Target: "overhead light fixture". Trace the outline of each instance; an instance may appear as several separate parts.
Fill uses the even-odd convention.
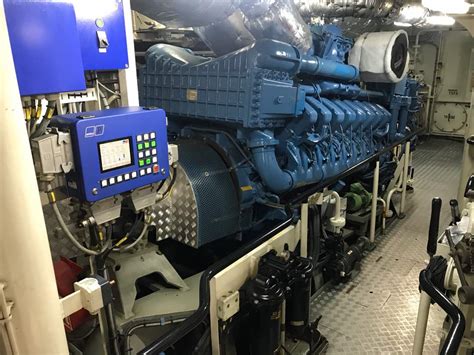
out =
[[[409,27],[423,22],[429,12],[428,9],[423,6],[420,3],[412,2],[406,4],[401,7],[398,17],[395,19],[394,24],[395,26],[404,27]]]
[[[422,0],[422,4],[427,8],[433,11],[437,11],[449,14],[466,14],[469,10],[471,5],[463,0]]]
[[[394,23],[395,26],[400,27],[411,27],[412,25],[412,24],[404,22],[400,22],[396,21]]]
[[[453,17],[445,15],[434,15],[426,18],[426,21],[428,24],[442,26],[450,26],[454,25],[455,21]]]

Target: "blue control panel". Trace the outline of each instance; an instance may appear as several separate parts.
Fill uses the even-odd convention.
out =
[[[95,111],[57,116],[52,119],[50,126],[57,127],[61,130],[70,132],[73,146],[74,160],[75,169],[66,175],[68,194],[84,201],[93,202],[125,192],[166,179],[169,175],[168,149],[165,112],[161,109],[151,109],[139,107],[128,107],[99,111]]]

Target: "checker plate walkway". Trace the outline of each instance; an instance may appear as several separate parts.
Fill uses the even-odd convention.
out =
[[[385,236],[379,236],[376,241],[377,247],[363,259],[361,271],[352,281],[342,285],[329,287],[314,299],[311,306],[312,317],[322,314],[320,330],[329,341],[328,354],[411,354],[419,299],[418,284],[418,274],[425,265],[427,232],[429,223],[432,196],[440,196],[443,200],[443,209],[440,222],[440,228],[449,224],[450,216],[448,201],[452,198],[456,198],[462,157],[463,143],[446,139],[432,138],[421,143],[417,146],[413,156],[413,165],[415,169],[415,193],[407,193],[407,207],[405,219],[395,221],[387,229]],[[431,309],[424,350],[424,354],[436,354],[438,347],[444,313],[436,306]]]

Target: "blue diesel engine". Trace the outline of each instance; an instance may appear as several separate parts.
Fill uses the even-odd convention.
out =
[[[351,39],[344,37],[338,27],[331,25],[311,27],[313,48],[305,52],[290,44],[270,39],[260,39],[248,46],[217,58],[200,57],[186,49],[164,44],[155,45],[146,52],[146,66],[141,70],[140,81],[141,105],[161,107],[167,112],[170,141],[175,140],[179,147],[180,162],[174,173],[173,183],[180,184],[179,192],[158,205],[160,215],[172,214],[175,219],[161,219],[157,234],[158,240],[171,237],[192,246],[197,247],[222,237],[248,229],[263,220],[283,218],[286,214],[280,203],[281,196],[303,186],[322,182],[341,173],[368,158],[406,135],[408,123],[416,110],[417,82],[406,77],[408,57],[406,33],[397,37],[388,64],[396,80],[361,84],[362,69],[346,62],[356,47]]]

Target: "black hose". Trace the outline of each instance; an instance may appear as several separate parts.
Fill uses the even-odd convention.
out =
[[[308,223],[307,230],[308,228],[307,249],[307,254],[312,260],[314,255],[314,221],[313,223],[314,217],[314,211],[311,205],[308,208]],[[313,259],[313,264],[314,264],[314,260]]]
[[[309,228],[310,242],[308,242],[308,248],[310,252],[308,254],[312,257],[314,266],[319,262],[319,256],[321,252],[321,220],[320,209],[316,206],[310,206],[309,211],[310,209],[311,213],[309,213],[310,219]]]
[[[191,316],[174,328],[147,346],[138,353],[140,355],[145,355],[158,354],[166,350],[193,330],[207,318],[209,313],[209,282],[215,275],[226,267],[239,259],[276,234],[294,223],[293,218],[291,217],[270,230],[214,264],[204,271],[200,278],[199,293],[199,304],[198,308]]]
[[[452,322],[452,323],[442,348],[439,354],[444,355],[451,355],[456,354],[462,340],[465,329],[465,319],[463,314],[457,306],[444,294],[435,286],[431,280],[432,275],[430,270],[421,270],[419,277],[420,288],[430,296],[432,300],[440,306],[448,315]]]

